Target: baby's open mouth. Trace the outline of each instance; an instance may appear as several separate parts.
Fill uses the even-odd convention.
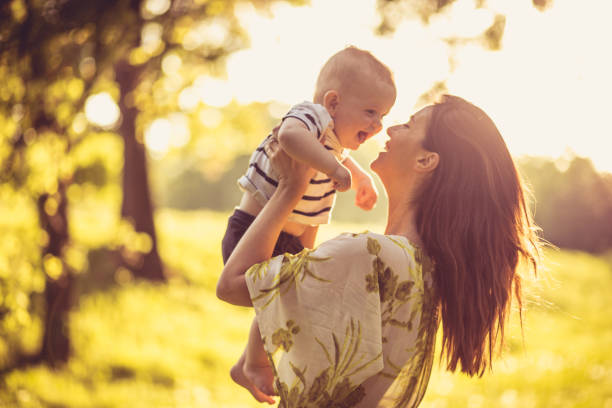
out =
[[[358,137],[359,143],[364,143],[367,139],[367,132],[361,131],[358,133]]]

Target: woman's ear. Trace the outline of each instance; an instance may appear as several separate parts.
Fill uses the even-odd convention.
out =
[[[434,152],[425,151],[418,156],[417,157],[415,169],[419,172],[430,172],[436,169],[438,165],[439,161],[439,153]]]
[[[324,95],[323,100],[323,104],[332,117],[335,113],[339,102],[339,95],[337,91],[335,90],[328,90]]]

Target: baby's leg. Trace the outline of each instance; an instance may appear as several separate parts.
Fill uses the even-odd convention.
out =
[[[274,373],[267,355],[265,351],[258,324],[257,319],[254,318],[251,328],[247,345],[245,351],[245,361],[244,370],[246,375],[260,390],[269,395],[275,395],[273,386],[274,380]]]
[[[251,328],[247,345],[240,359],[232,368],[230,373],[233,380],[240,385],[249,390],[258,402],[267,402],[273,405],[275,402],[271,395],[275,395],[273,387],[274,374],[266,353],[265,352],[259,330],[258,324],[256,319],[254,319]]]

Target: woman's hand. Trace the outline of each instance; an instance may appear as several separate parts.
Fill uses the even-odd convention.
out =
[[[290,157],[280,146],[276,134],[277,128],[264,146],[265,152],[269,158],[272,165],[279,175],[278,185],[274,193],[240,240],[224,267],[217,285],[217,296],[222,300],[235,305],[253,306],[244,275],[252,265],[267,260],[272,256],[274,248],[282,229],[293,209],[304,193],[315,171],[307,165]]]

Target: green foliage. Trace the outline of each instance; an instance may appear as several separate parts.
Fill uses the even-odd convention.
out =
[[[151,167],[154,198],[158,206],[176,209],[191,210],[204,208],[219,211],[229,211],[237,205],[242,194],[236,183],[237,179],[246,171],[249,159],[253,151],[277,123],[279,118],[269,113],[269,104],[251,104],[243,107],[233,104],[219,110],[223,118],[217,127],[210,129],[204,129],[195,144],[208,152],[201,156],[198,149],[188,148],[172,152],[163,158],[152,162]],[[339,221],[382,222],[386,215],[387,200],[382,186],[377,177],[373,176],[379,193],[379,199],[375,208],[370,211],[361,210],[354,204],[355,194],[353,190],[338,194],[332,220]],[[368,165],[377,156],[379,149],[374,140],[365,143],[358,151],[351,152],[351,156],[360,163],[370,173]]]
[[[558,168],[560,163],[538,158],[525,158],[521,160],[519,166],[531,187],[535,196],[535,221],[543,230],[543,236],[552,243],[561,247],[577,249],[597,253],[601,253],[612,248],[612,228],[610,222],[612,218],[612,174],[597,172],[588,158],[574,157],[566,162],[567,168],[563,171]]]
[[[213,407],[248,405],[250,397],[245,395],[236,397],[233,388],[223,386],[234,356],[239,354],[246,338],[243,329],[248,327],[252,314],[245,310],[230,307],[219,302],[209,290],[181,284],[162,286],[139,284],[116,289],[111,292],[89,296],[81,302],[79,310],[71,319],[75,356],[64,370],[55,372],[43,367],[13,373],[6,378],[7,392],[0,392],[0,402],[14,401],[23,407],[51,406],[80,407]],[[224,317],[232,315],[232,322],[228,325]]]
[[[597,172],[587,158],[575,157],[568,160],[565,171],[559,170],[559,162],[537,157],[525,157],[518,160],[519,168],[534,196],[535,221],[543,230],[543,238],[560,247],[598,253],[612,249],[612,229],[609,224],[612,217],[612,175]],[[241,194],[235,182],[246,169],[249,156],[238,156],[232,165],[217,179],[210,180],[199,167],[197,160],[186,158],[162,159],[153,166],[156,201],[160,206],[179,209],[192,209],[207,208],[219,211],[230,211],[239,201]],[[334,222],[384,222],[387,203],[383,188],[375,176],[375,181],[380,194],[378,203],[372,211],[366,212],[354,205],[354,191],[338,194],[332,218]],[[351,155],[365,167],[376,157],[378,149],[371,141]],[[256,137],[251,137],[251,147],[257,144]]]
[[[436,372],[426,400],[433,406],[445,406],[462,407],[475,406],[592,407],[612,403],[611,378],[612,361],[604,351],[612,339],[612,327],[605,312],[612,304],[606,293],[612,285],[612,262],[579,252],[548,251],[545,256],[545,270],[538,281],[529,283],[527,287],[529,305],[524,323],[524,344],[516,320],[513,324],[505,356],[493,366],[493,373],[488,373],[481,379]]]
[[[248,160],[253,151],[270,132],[280,119],[270,114],[270,104],[258,103],[243,105],[233,102],[221,109],[210,106],[201,106],[187,114],[191,131],[195,135],[188,144],[180,148],[171,149],[164,157],[151,163],[152,187],[156,204],[160,206],[186,210],[205,208],[220,210],[228,210],[237,204],[241,196],[236,181],[248,166]]]
[[[384,35],[393,33],[401,22],[408,19],[419,19],[425,24],[429,24],[430,19],[436,15],[443,14],[456,3],[456,0],[377,0],[377,7],[378,11],[381,16],[381,21],[376,29],[378,33]],[[475,38],[458,37],[454,36],[448,38],[449,43],[463,43],[473,41],[479,42],[482,45],[491,50],[499,50],[505,27],[505,16],[501,14],[497,14],[492,25],[484,32]],[[552,5],[553,0],[532,0],[532,6],[540,11],[544,11]],[[486,0],[477,0],[472,2],[473,9],[489,9],[490,6]]]
[[[0,367],[4,367],[11,362],[15,352],[31,352],[37,350],[41,331],[39,296],[44,291],[44,275],[39,247],[48,238],[37,227],[37,216],[31,202],[15,192],[10,186],[0,185],[0,247]]]
[[[221,75],[224,71],[224,59],[228,54],[246,46],[249,39],[234,15],[234,5],[240,0],[172,1],[166,5],[145,0],[39,1],[10,0],[0,3],[0,180],[1,209],[8,208],[0,217],[0,226],[6,248],[0,255],[0,367],[4,367],[23,354],[35,353],[40,347],[40,337],[33,328],[46,313],[40,295],[46,278],[56,279],[65,274],[89,274],[88,251],[99,254],[104,246],[111,254],[121,248],[121,256],[134,259],[152,249],[152,237],[138,233],[118,217],[121,201],[121,173],[124,163],[122,143],[117,134],[97,126],[85,106],[90,96],[103,91],[129,108],[135,107],[146,113],[138,117],[136,139],[142,143],[143,128],[154,118],[182,111],[178,103],[180,92],[204,75]],[[139,72],[138,90],[120,96],[115,64],[125,59]],[[217,156],[206,159],[221,168],[242,145],[235,137],[219,147]],[[104,224],[100,235],[81,234],[82,225],[65,216],[63,204],[68,204],[68,214],[82,214],[84,219],[94,225]],[[243,110],[234,120],[242,134],[250,126],[259,126],[265,117],[249,117]],[[197,113],[191,117],[194,133],[208,135],[196,119]],[[253,4],[265,8],[274,1],[258,0]],[[204,140],[199,150],[206,153],[210,140]],[[79,208],[73,211],[69,206],[79,202]],[[65,311],[57,309],[58,317]],[[117,212],[109,216],[108,209]]]
[[[0,367],[8,367],[17,355],[34,353],[41,347],[44,279],[60,275],[64,266],[80,277],[79,293],[86,293],[72,316],[75,358],[60,372],[41,367],[11,373],[2,379],[0,406],[231,406],[256,404],[229,382],[227,371],[242,349],[252,312],[219,304],[212,294],[221,265],[219,243],[228,214],[160,212],[160,251],[172,274],[169,287],[134,284],[128,271],[114,268],[108,261],[121,248],[129,253],[147,252],[152,240],[120,220],[122,145],[116,133],[104,131],[87,121],[83,106],[90,95],[106,91],[117,101],[119,94],[112,67],[120,57],[145,66],[139,87],[125,99],[143,112],[137,119],[139,141],[145,128],[156,118],[177,115],[186,118],[193,137],[183,149],[175,149],[155,171],[159,203],[172,207],[192,209],[207,206],[228,211],[240,197],[234,181],[245,168],[245,159],[278,119],[271,116],[265,103],[243,107],[234,103],[220,109],[200,103],[190,107],[181,106],[180,93],[198,85],[198,77],[223,75],[223,57],[248,43],[233,14],[234,1],[172,2],[168,12],[147,12],[143,1],[34,1],[13,0],[0,4],[0,235]],[[534,308],[533,334],[535,354],[526,359],[511,341],[509,368],[491,382],[449,386],[449,377],[441,373],[434,378],[427,402],[435,407],[447,401],[465,401],[471,406],[530,404],[545,406],[568,404],[600,405],[612,397],[607,393],[612,371],[609,358],[602,351],[612,338],[604,315],[610,283],[606,264],[589,256],[560,253],[552,257],[569,266],[554,271],[572,288],[544,289],[543,302]],[[610,247],[610,177],[595,175],[590,164],[576,160],[565,174],[550,166],[524,165],[539,199],[537,219],[550,240],[559,245],[597,251]],[[39,216],[57,213],[60,183],[67,185],[70,237],[59,257],[41,254],[50,237],[39,226]],[[366,214],[354,206],[352,192],[339,197],[334,220],[383,220],[385,207],[383,196],[376,210]],[[503,34],[503,18],[476,40],[495,50]],[[322,227],[320,238],[337,233],[338,227]],[[211,25],[225,30],[218,42],[210,32]],[[449,1],[438,1],[430,13],[442,11]],[[159,32],[158,41],[148,41],[145,32]],[[550,343],[552,331],[560,331],[561,341]],[[36,207],[37,198],[48,195],[39,212]],[[253,3],[262,7],[271,2],[260,0]],[[551,2],[533,0],[537,7]],[[521,377],[523,371],[539,374]],[[571,357],[565,355],[570,343]]]
[[[160,237],[160,252],[166,264],[174,271],[172,275],[214,293],[218,277],[223,265],[221,257],[220,241],[227,225],[227,219],[226,214],[209,211],[180,211],[165,210],[159,211],[156,221],[161,232]],[[183,256],[186,254],[192,254],[197,256]]]
[[[108,185],[120,185],[120,175],[123,164],[123,147],[120,141],[115,134],[104,132],[90,132],[79,145],[75,146],[72,150],[69,158],[74,169],[72,176],[73,182],[82,187],[89,185],[98,189],[102,189]]]
[[[402,0],[378,0],[377,5],[380,15],[381,13],[382,20],[377,30],[382,34],[387,34],[393,32],[402,20],[407,19],[419,18],[422,22],[427,24],[432,16],[444,12],[446,8],[453,4],[456,0],[418,0],[414,1]]]
[[[0,405],[28,407],[60,406],[69,407],[259,407],[248,392],[231,383],[229,369],[241,353],[247,337],[253,312],[249,309],[230,306],[218,301],[214,295],[214,287],[221,268],[220,243],[228,213],[182,212],[165,210],[159,212],[157,221],[160,231],[160,250],[166,264],[171,265],[174,274],[168,286],[125,282],[106,291],[84,295],[71,317],[71,331],[76,355],[64,369],[56,370],[41,367],[11,372],[5,375],[0,394]],[[612,360],[608,352],[612,331],[606,311],[611,307],[609,294],[612,289],[612,262],[579,252],[547,251],[545,261],[546,269],[537,281],[527,280],[528,308],[524,324],[524,342],[514,313],[504,357],[481,379],[446,373],[440,368],[435,369],[422,407],[506,407],[520,406],[543,407],[580,407],[605,406],[612,403]],[[318,242],[344,231],[382,230],[382,224],[335,224],[322,228]],[[104,222],[85,226],[75,236],[94,242],[94,238],[85,239],[83,235],[103,235]]]
[[[381,21],[376,29],[379,34],[386,35],[393,33],[402,21],[408,19],[420,19],[423,24],[429,24],[431,18],[440,15],[444,15],[456,2],[456,0],[377,0],[377,7],[381,17]],[[505,14],[496,14],[493,23],[485,30],[481,33],[475,36],[449,35],[446,39],[447,43],[452,47],[471,43],[476,44],[493,51],[501,49],[506,20]],[[486,0],[473,1],[473,9],[489,9]]]

